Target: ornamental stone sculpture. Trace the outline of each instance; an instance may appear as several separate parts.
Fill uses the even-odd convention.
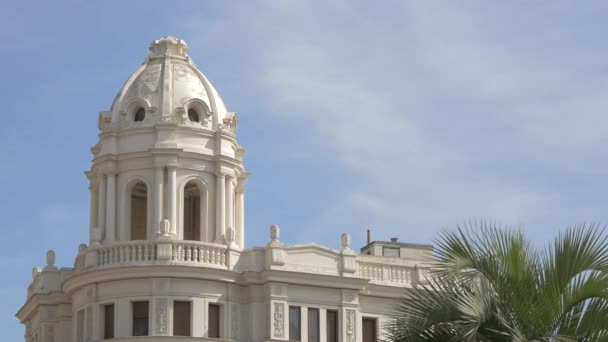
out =
[[[46,256],[46,262],[47,264],[44,270],[56,270],[55,263],[56,256],[54,251],[52,250],[48,250]]]
[[[167,219],[163,219],[160,223],[160,234],[161,236],[166,238],[170,236],[170,232],[171,224],[169,220]]]
[[[350,248],[351,239],[350,234],[346,233],[342,233],[344,234],[341,234],[341,244],[342,250],[349,250]]]
[[[36,277],[42,270],[40,267],[37,266],[32,269],[32,279],[33,281]]]
[[[234,247],[235,243],[235,238],[236,234],[235,233],[235,229],[231,227],[228,227],[226,230],[226,241],[228,246],[233,247]]]
[[[280,227],[277,225],[271,225],[270,228],[270,233],[271,243],[280,242],[279,238],[280,236]]]

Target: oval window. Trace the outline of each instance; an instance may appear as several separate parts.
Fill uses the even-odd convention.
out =
[[[191,122],[199,122],[199,116],[197,111],[193,109],[188,109],[188,117]]]
[[[134,117],[134,121],[143,121],[145,118],[145,109],[143,108],[139,108],[136,112]]]

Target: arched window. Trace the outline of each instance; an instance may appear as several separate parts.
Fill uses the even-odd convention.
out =
[[[134,121],[138,121],[136,122],[143,121],[145,118],[145,109],[142,107],[140,107],[136,112],[134,117]]]
[[[198,185],[195,182],[191,181],[186,184],[184,191],[184,202],[183,239],[186,240],[191,240],[200,241],[201,203],[201,191]]]
[[[194,109],[188,109],[188,119],[192,122],[199,122],[199,116],[198,112]]]
[[[131,191],[130,202],[131,211],[130,212],[130,240],[145,240],[147,235],[147,186],[142,182],[137,182],[133,187]]]

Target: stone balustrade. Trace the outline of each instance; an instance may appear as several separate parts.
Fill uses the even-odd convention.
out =
[[[413,285],[421,282],[425,282],[430,271],[430,267],[419,267],[410,263],[402,264],[386,261],[381,258],[375,257],[370,257],[359,255],[357,258],[357,268],[355,276],[361,278],[368,279],[373,282],[395,286],[404,286]]]
[[[313,244],[288,246],[276,242],[263,248],[244,251],[220,244],[204,242],[167,239],[118,242],[81,250],[75,263],[77,273],[91,268],[102,268],[122,266],[174,265],[208,267],[232,270],[236,272],[257,271],[272,269],[299,272],[322,273],[330,275],[339,275],[367,279],[374,283],[390,286],[407,287],[425,281],[431,269],[428,265],[419,264],[413,260],[362,255],[358,255],[348,250],[339,251]],[[280,260],[272,258],[276,255],[281,256]]]
[[[210,244],[195,242],[178,241],[174,243],[172,261],[177,263],[196,264],[205,265],[226,266],[226,257],[227,247],[222,245]]]
[[[140,265],[173,264],[196,265],[226,268],[227,264],[226,254],[228,250],[227,246],[202,242],[174,240],[158,240],[152,241],[140,240],[117,243],[91,248],[88,252],[96,254],[96,262],[88,267],[106,267],[128,265]]]

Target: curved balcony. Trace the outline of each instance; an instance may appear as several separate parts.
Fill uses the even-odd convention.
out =
[[[194,241],[168,240],[139,240],[123,242],[116,242],[99,246],[94,246],[80,252],[75,262],[75,268],[76,272],[91,268],[103,268],[123,266],[180,265],[201,266],[225,269],[229,268],[230,251],[235,251],[225,245]]]
[[[352,252],[339,251],[315,244],[266,246],[265,248],[254,248],[243,250],[225,245],[203,242],[165,239],[118,242],[82,249],[76,258],[75,267],[76,273],[86,270],[128,266],[176,265],[214,268],[240,272],[272,270],[291,272],[318,274],[366,279],[375,284],[400,287],[409,287],[426,280],[431,265],[419,264],[407,259],[359,255]]]

